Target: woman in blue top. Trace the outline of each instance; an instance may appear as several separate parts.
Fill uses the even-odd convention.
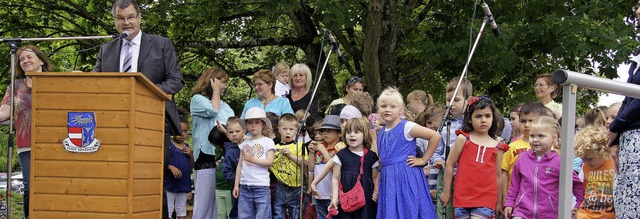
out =
[[[245,119],[246,112],[249,108],[256,107],[260,108],[266,112],[270,112],[274,113],[279,117],[283,114],[289,113],[294,114],[288,99],[280,96],[275,96],[275,77],[270,70],[265,69],[261,69],[254,73],[252,80],[253,85],[256,91],[257,97],[248,100],[245,104],[241,115],[241,119]]]
[[[215,159],[214,146],[209,142],[208,137],[210,132],[215,125],[217,121],[224,124],[230,116],[234,116],[234,113],[228,104],[221,100],[222,93],[226,87],[228,76],[226,72],[219,69],[211,68],[202,73],[192,91],[192,96],[190,104],[190,110],[192,117],[192,138],[195,175],[195,185],[193,219],[215,218],[217,214],[215,199]]]

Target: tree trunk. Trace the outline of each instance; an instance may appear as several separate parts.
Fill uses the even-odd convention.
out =
[[[363,57],[364,73],[367,84],[367,90],[374,98],[377,97],[382,90],[381,81],[381,75],[379,55],[380,47],[380,41],[382,34],[382,11],[386,0],[371,0],[369,7],[364,29],[365,35],[363,50]]]
[[[379,57],[381,77],[381,83],[388,86],[397,86],[399,82],[399,76],[397,71],[398,59],[398,46],[399,42],[398,35],[397,4],[397,0],[387,0],[384,5],[382,17],[383,21],[381,24],[382,26],[382,34],[380,42]]]
[[[317,26],[309,15],[313,13],[312,9],[302,3],[300,7],[289,15],[294,27],[301,38],[313,40],[315,38],[319,37],[316,27]],[[314,98],[318,99],[319,106],[317,112],[322,113],[333,99],[338,97],[335,81],[333,79],[333,72],[328,65],[321,79],[319,79],[321,82]],[[320,76],[316,74],[316,66],[319,75],[327,55],[323,52],[321,53],[322,49],[319,43],[310,43],[300,47],[305,52],[306,59],[305,64],[308,65],[314,78],[313,83],[317,83],[316,78]],[[313,91],[314,86],[312,86],[309,92]],[[318,66],[318,60],[320,60],[320,64]]]

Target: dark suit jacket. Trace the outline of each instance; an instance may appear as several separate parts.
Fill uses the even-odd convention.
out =
[[[175,94],[184,86],[184,82],[173,44],[169,39],[159,36],[141,32],[141,42],[138,60],[138,70],[167,94]],[[93,72],[120,72],[120,51],[123,40],[119,39],[115,39],[101,46]],[[181,134],[181,128],[178,115],[177,107],[174,101],[166,101],[166,109],[165,132],[175,136]]]

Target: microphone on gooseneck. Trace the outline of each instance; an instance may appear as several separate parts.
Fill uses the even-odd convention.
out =
[[[129,31],[125,31],[117,37],[120,39],[124,39],[128,37],[129,35],[130,37],[131,32]]]
[[[341,62],[346,62],[346,60],[343,55],[340,51],[339,49],[339,45],[336,41],[333,35],[329,32],[329,36],[328,36],[331,43],[331,48],[336,54]]]

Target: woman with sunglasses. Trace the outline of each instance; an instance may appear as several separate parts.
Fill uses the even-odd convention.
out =
[[[343,105],[343,106],[350,103],[351,99],[354,95],[358,93],[362,93],[364,91],[365,83],[363,78],[357,76],[353,76],[346,80],[345,85],[343,91],[345,95],[341,98],[333,100],[325,112],[325,115],[329,115],[333,110],[334,107],[338,107],[339,105]]]
[[[266,112],[273,112],[279,117],[283,114],[289,113],[294,114],[288,99],[281,96],[275,96],[275,85],[276,79],[274,75],[270,70],[265,69],[261,69],[254,73],[252,80],[253,85],[256,91],[257,97],[248,100],[244,105],[243,112],[242,110],[241,118],[245,118],[246,112],[249,108],[258,107]]]

